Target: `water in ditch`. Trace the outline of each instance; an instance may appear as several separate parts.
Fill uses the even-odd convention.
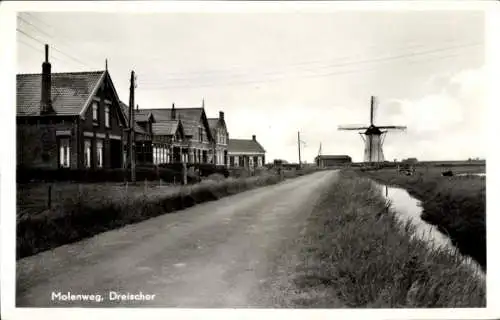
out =
[[[415,228],[415,237],[416,237],[424,241],[432,248],[439,250],[446,250],[458,253],[456,248],[448,237],[442,233],[434,226],[421,219],[422,208],[420,204],[420,201],[411,196],[406,190],[400,188],[390,187],[383,185],[378,185],[382,192],[382,193],[386,200],[390,201],[391,207],[396,214],[396,218],[403,223],[410,222]],[[484,279],[485,275],[480,266],[476,261],[469,257],[463,256],[463,260],[476,274],[478,276]]]

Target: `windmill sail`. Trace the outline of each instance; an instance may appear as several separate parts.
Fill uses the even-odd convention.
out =
[[[337,130],[348,130],[357,131],[366,130],[363,132],[359,132],[364,142],[364,161],[372,163],[375,162],[384,162],[385,159],[382,146],[384,141],[385,135],[389,130],[406,130],[406,126],[398,126],[394,125],[382,126],[377,126],[374,124],[375,102],[376,104],[375,97],[371,95],[370,114],[370,126],[352,125],[347,125],[339,126]]]
[[[370,126],[373,126],[374,120],[374,107],[375,97],[373,96],[371,96],[371,100],[370,115]]]
[[[368,126],[356,125],[341,125],[343,126],[338,126],[338,130],[365,130],[369,128]]]
[[[393,125],[391,126],[378,126],[379,129],[390,129],[401,130],[405,130],[408,128],[405,126],[397,126]]]

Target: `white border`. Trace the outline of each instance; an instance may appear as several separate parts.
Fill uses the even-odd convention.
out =
[[[102,319],[118,315],[120,319],[143,317],[164,319],[166,315],[171,318],[204,319],[212,317],[217,318],[228,318],[253,319],[257,317],[284,317],[288,319],[321,318],[331,318],[336,316],[341,318],[400,319],[452,318],[457,319],[483,319],[500,317],[500,310],[496,301],[500,301],[499,282],[500,276],[496,244],[500,243],[497,229],[499,225],[498,206],[498,170],[494,164],[500,163],[498,155],[498,141],[492,140],[487,158],[487,213],[488,265],[490,272],[487,278],[488,307],[484,309],[428,309],[328,310],[266,310],[248,309],[236,310],[192,309],[91,309],[15,309],[15,245],[15,153],[15,86],[16,46],[15,35],[17,11],[43,11],[134,12],[138,13],[161,12],[251,12],[257,13],[268,12],[330,12],[342,10],[384,11],[407,10],[485,10],[487,14],[487,69],[490,73],[489,90],[489,112],[500,107],[499,101],[500,67],[498,60],[500,53],[498,45],[500,38],[500,16],[497,3],[490,1],[414,1],[322,2],[207,2],[194,1],[182,2],[154,2],[138,1],[116,2],[76,2],[3,2],[0,6],[0,84],[0,104],[2,136],[6,137],[1,154],[1,217],[0,221],[1,233],[1,305],[2,319],[85,319],[89,318]],[[499,135],[496,113],[489,113],[489,139],[496,139]]]

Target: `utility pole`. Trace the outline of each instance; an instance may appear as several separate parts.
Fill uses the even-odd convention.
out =
[[[130,87],[129,110],[129,151],[129,158],[131,169],[131,182],[134,183],[136,182],[135,153],[135,134],[134,130],[135,118],[134,105],[135,107],[134,96],[136,84],[135,81],[136,79],[134,70],[131,72]]]
[[[300,137],[300,133],[298,130],[298,148],[299,164],[299,169],[301,166],[301,156],[300,143],[301,145]]]

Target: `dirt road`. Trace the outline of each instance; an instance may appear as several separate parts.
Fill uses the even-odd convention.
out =
[[[293,272],[297,259],[295,241],[304,227],[305,222],[321,190],[337,176],[335,171],[325,171],[285,181],[277,185],[260,188],[132,225],[20,260],[17,264],[17,286],[16,303],[18,307],[42,307],[49,306],[72,307],[80,306],[97,307],[150,307],[154,306],[191,308],[230,307],[286,307],[293,287],[288,275]]]

